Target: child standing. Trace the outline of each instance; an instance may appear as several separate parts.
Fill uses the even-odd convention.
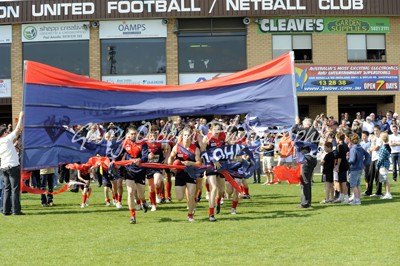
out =
[[[326,153],[322,161],[321,160],[321,164],[323,167],[323,182],[325,182],[325,200],[324,200],[320,202],[321,204],[332,203],[334,199],[334,194],[333,183],[334,179],[333,177],[333,173],[335,162],[335,156],[333,152],[333,144],[330,142],[326,142],[324,146],[324,150]]]

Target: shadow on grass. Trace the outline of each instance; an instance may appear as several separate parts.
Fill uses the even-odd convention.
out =
[[[286,218],[307,218],[318,214],[315,209],[304,209],[302,210],[292,210],[294,211],[280,210],[263,212],[251,211],[247,212],[243,214],[238,213],[237,215],[232,215],[228,217],[217,217],[217,219],[221,221],[230,220],[238,221],[253,220],[277,219],[281,218],[285,219]],[[247,213],[250,214],[257,214],[257,216],[246,216]],[[207,219],[202,219],[205,220],[209,220]]]
[[[254,220],[258,220],[286,218],[306,218],[315,215],[320,214],[315,212],[315,209],[308,209],[306,210],[298,210],[288,211],[284,210],[270,211],[265,212],[261,211],[249,211],[242,214],[233,215],[229,216],[228,215],[217,217],[220,215],[216,215],[217,221],[237,221]],[[170,223],[171,222],[177,222],[181,223],[183,218],[173,219],[169,217],[163,217],[158,220],[158,222],[162,223],[166,222]],[[195,220],[208,222],[208,217],[195,217]],[[246,216],[246,214],[255,214],[258,216]]]
[[[124,210],[122,209],[110,208],[100,209],[96,209],[88,207],[82,210],[79,206],[75,209],[57,209],[57,207],[47,207],[40,210],[34,209],[36,210],[31,210],[27,209],[28,213],[26,213],[30,216],[41,215],[56,215],[75,214],[96,213],[102,213],[119,212],[123,212]],[[125,209],[126,212],[128,210],[126,209]],[[32,212],[32,211],[36,211],[37,212]]]

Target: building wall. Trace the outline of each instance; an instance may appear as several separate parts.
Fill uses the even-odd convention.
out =
[[[353,64],[347,62],[347,47],[346,34],[313,34],[313,64]],[[17,117],[22,107],[22,58],[21,25],[13,25],[12,62],[12,114],[13,118]],[[258,34],[256,22],[248,24],[247,47],[247,57],[248,67],[252,67],[266,62],[272,59],[272,34]],[[179,83],[178,67],[178,45],[176,32],[174,32],[176,19],[168,18],[168,34],[166,43],[167,83],[170,85],[175,85]],[[319,96],[326,97],[326,105],[322,104],[314,104],[310,105],[310,116],[312,117],[322,112],[328,115],[339,116],[339,101],[338,96],[355,96],[355,92],[346,92],[338,93],[330,92],[326,93],[320,92],[314,93],[298,93],[298,97],[302,97]],[[391,17],[391,32],[386,37],[387,64],[398,64],[400,61],[400,42],[398,38],[400,35],[400,18],[396,17]],[[99,38],[99,28],[91,28],[91,38],[89,43],[90,59],[90,77],[96,79],[101,79],[101,44]],[[394,103],[379,104],[377,109],[385,113],[388,109],[400,113],[400,93],[366,92],[361,92],[358,96],[368,95],[377,96],[390,95],[394,95]],[[376,64],[368,62],[367,64]]]
[[[12,35],[13,41],[11,47],[11,66],[12,70],[11,74],[12,84],[12,91],[11,89],[12,97],[12,118],[14,124],[16,123],[15,118],[18,118],[18,114],[22,109],[22,102],[23,70],[23,57],[22,53],[21,30],[21,25],[13,25],[13,31]]]

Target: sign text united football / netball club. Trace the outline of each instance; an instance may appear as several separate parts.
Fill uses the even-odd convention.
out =
[[[279,10],[294,11],[300,11],[311,10],[311,7],[306,0],[225,0],[221,6],[220,0],[210,0],[204,3],[204,0],[126,0],[119,1],[113,0],[108,0],[105,5],[100,5],[105,0],[100,0],[73,2],[43,3],[37,0],[27,1],[10,1],[0,0],[0,19],[19,19],[26,22],[26,17],[47,17],[70,16],[79,19],[79,16],[94,16],[91,18],[96,19],[98,14],[118,15],[121,14],[139,14],[143,12],[154,14],[184,13],[186,12],[202,14],[203,13],[216,15],[220,13],[233,11],[242,12],[273,11]],[[365,8],[365,0],[316,0],[318,4],[317,8],[322,11],[337,10],[359,11]]]

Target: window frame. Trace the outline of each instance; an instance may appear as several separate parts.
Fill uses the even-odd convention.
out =
[[[225,32],[196,32],[180,34],[178,36],[178,70],[179,74],[188,74],[211,73],[232,73],[240,71],[247,69],[247,36],[246,32],[227,31]],[[242,60],[243,62],[240,67],[228,69],[220,66],[222,66],[221,62],[224,60],[214,59],[213,61],[217,63],[217,67],[213,69],[208,70],[207,67],[199,70],[188,71],[187,67],[183,67],[183,61],[182,57],[188,57],[183,55],[182,46],[181,39],[188,38],[200,38],[199,42],[206,42],[211,39],[216,40],[225,38],[226,37],[236,37],[241,38],[240,42],[243,42],[243,46],[244,52]],[[205,41],[201,40],[203,37]]]
[[[167,52],[167,41],[165,37],[159,37],[155,38],[125,38],[127,39],[122,38],[108,39],[110,38],[100,40],[101,54],[100,53],[101,75],[102,77],[113,76],[133,76],[166,75],[167,73],[167,66],[166,62]],[[164,56],[164,65],[162,70],[156,70],[159,68],[155,67],[156,71],[148,71],[136,72],[132,69],[128,69],[127,73],[119,72],[117,67],[116,69],[116,73],[106,73],[102,70],[104,69],[103,64],[103,59],[107,58],[111,55],[107,54],[103,54],[105,46],[109,47],[111,45],[106,43],[111,41],[112,42],[117,43],[119,42],[124,44],[122,45],[130,45],[128,46],[135,45],[134,42],[143,42],[147,40],[162,40],[161,45],[163,46],[162,50],[164,54],[156,56]],[[110,72],[112,67],[108,64],[106,66],[110,68]],[[118,58],[114,59],[118,62]],[[148,54],[147,52],[141,54]],[[153,62],[157,64],[157,61]],[[118,54],[118,51],[115,52]],[[109,61],[111,60],[106,60]]]
[[[62,41],[40,42],[26,42],[22,43],[22,50],[23,54],[22,57],[23,61],[26,60],[32,60],[58,68],[73,73],[84,76],[90,76],[90,45],[89,40],[66,40]],[[78,72],[72,69],[64,68],[59,65],[53,65],[45,60],[39,60],[36,58],[26,58],[26,51],[27,47],[31,46],[38,45],[41,50],[44,44],[49,45],[53,44],[58,48],[54,49],[59,51],[62,49],[59,45],[64,44],[69,47],[72,42],[76,44],[80,43],[85,46],[86,51],[83,52],[87,54],[85,65],[82,65],[82,71]],[[70,61],[63,65],[69,66],[74,65],[70,63],[77,62],[80,64],[82,62],[82,58],[80,56],[80,60],[74,60]],[[71,59],[70,53],[66,52],[61,52],[66,55],[65,58]],[[65,60],[62,61],[65,62]]]
[[[298,63],[313,63],[313,34],[272,34],[272,57],[273,59],[277,57],[274,56],[274,50],[278,50],[276,49],[274,49],[274,44],[273,46],[274,41],[275,40],[273,40],[275,36],[290,36],[291,44],[290,42],[291,48],[292,49],[288,51],[293,51],[295,56],[295,62]],[[297,36],[309,36],[310,38],[311,49],[293,49],[294,45],[294,37]],[[309,55],[310,59],[296,59],[296,51],[307,51],[309,50],[310,51],[308,57]],[[303,52],[303,57],[308,54]]]
[[[347,61],[350,62],[387,62],[387,58],[386,53],[387,55],[387,49],[386,34],[379,33],[381,34],[348,34],[346,35],[347,57]],[[365,59],[349,59],[349,37],[352,36],[364,36],[365,46]],[[368,36],[382,36],[383,38],[384,45],[384,49],[368,49]],[[376,55],[380,58],[373,59],[375,58],[370,59],[367,57],[375,55],[372,53],[369,54],[368,51],[375,51],[381,55]]]
[[[4,80],[7,79],[11,79],[12,72],[11,69],[11,56],[12,58],[11,49],[11,43],[0,43],[0,49],[4,49],[4,50],[8,49],[9,50],[4,52],[9,54],[7,59],[9,59],[6,65],[2,64],[2,66],[5,70],[6,68],[6,75],[3,76],[3,71],[0,71],[0,79]],[[7,60],[2,60],[2,62],[6,61]]]

